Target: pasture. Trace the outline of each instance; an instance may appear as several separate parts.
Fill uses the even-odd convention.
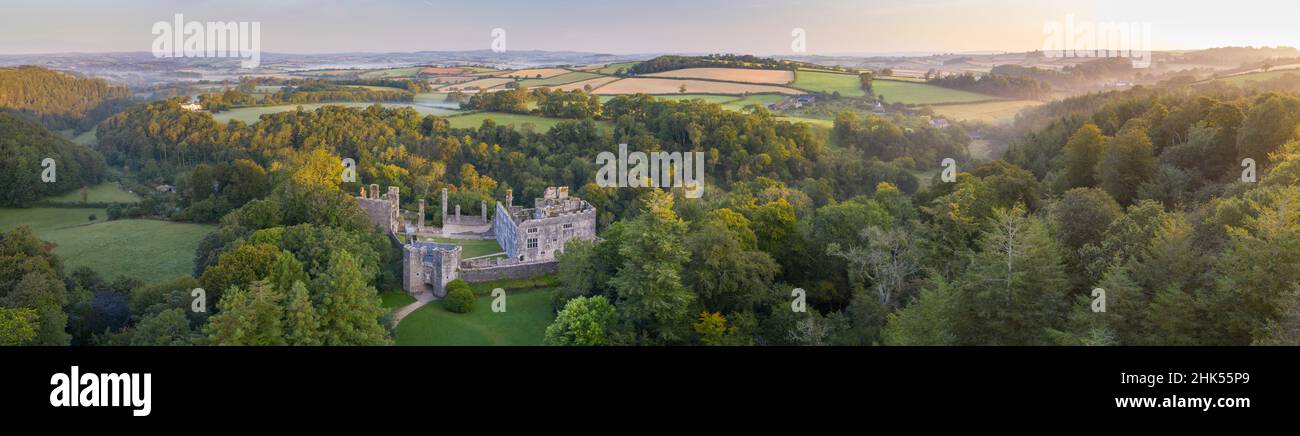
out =
[[[610,76],[601,76],[591,79],[555,86],[551,86],[552,89],[564,91],[569,91],[583,89],[589,85],[593,90],[598,89],[602,86],[615,81],[619,80],[619,78]]]
[[[993,96],[966,91],[947,88],[921,83],[877,79],[872,82],[873,93],[890,104],[896,102],[900,103],[918,105],[948,103],[964,103],[1003,100]]]
[[[979,121],[994,124],[1007,124],[1014,121],[1016,115],[1024,109],[1034,107],[1043,103],[1031,100],[1005,100],[976,103],[936,105],[931,107],[936,114],[953,119],[967,121]]]
[[[594,94],[603,95],[634,94],[640,93],[649,94],[682,94],[681,89],[684,85],[686,93],[723,94],[763,93],[802,94],[799,90],[778,86],[688,79],[675,79],[638,77],[619,80],[605,85],[595,90]]]
[[[95,208],[31,208],[27,209],[0,209],[0,229],[9,230],[20,225],[29,225],[37,237],[56,245],[52,252],[63,260],[67,271],[83,266],[90,267],[107,279],[123,276],[132,277],[149,282],[192,273],[194,255],[199,243],[216,226],[141,219],[106,221],[106,210]],[[93,214],[96,219],[92,221],[87,218]]]
[[[489,77],[446,86],[439,88],[439,91],[447,92],[450,91],[472,91],[474,87],[480,90],[484,90],[509,83],[515,79],[499,77]]]
[[[861,97],[867,94],[861,87],[859,76],[853,74],[806,70],[795,71],[795,79],[792,87],[808,91],[831,93],[838,92],[841,96],[856,97]]]
[[[505,77],[519,79],[544,79],[566,74],[571,71],[561,68],[537,68],[533,69],[526,69],[503,72],[502,74],[498,74],[497,77]]]
[[[625,62],[623,63],[615,63],[606,65],[596,70],[598,72],[602,74],[615,74],[621,69],[626,70],[641,62]]]
[[[520,80],[519,85],[528,87],[553,86],[568,84],[603,77],[598,74],[587,72],[569,72],[565,74],[552,76],[545,78]]]
[[[141,200],[139,196],[135,194],[122,189],[117,182],[106,182],[88,188],[86,195],[86,203],[135,203]],[[44,200],[54,203],[59,203],[78,204],[82,203],[82,195],[80,189],[61,195],[48,197]]]
[[[794,71],[733,68],[688,68],[649,74],[642,77],[654,77],[700,79],[765,84],[788,84],[794,80],[795,75]]]

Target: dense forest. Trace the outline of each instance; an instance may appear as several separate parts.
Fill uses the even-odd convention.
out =
[[[129,104],[129,91],[124,87],[111,85],[101,79],[84,78],[39,67],[24,66],[13,68],[0,68],[0,108],[29,116],[38,120],[52,130],[74,129],[79,132],[88,130],[100,121]]]
[[[927,83],[933,85],[991,95],[1003,97],[1022,99],[1032,99],[1044,97],[1050,93],[1052,88],[1050,84],[1033,78],[991,74],[977,76],[971,73],[956,75],[950,75],[930,78]]]
[[[724,54],[713,54],[705,56],[694,56],[664,55],[633,65],[624,72],[628,75],[641,75],[680,69],[709,67],[730,68],[776,69],[792,70],[803,67],[810,68],[827,69],[828,67],[801,62],[748,55]]]
[[[0,200],[0,207],[24,207],[47,196],[62,194],[82,187],[95,185],[103,180],[107,172],[105,161],[100,154],[84,146],[75,144],[39,124],[9,113],[0,112],[0,155],[5,156],[0,161],[0,188],[5,194]],[[47,182],[42,176],[47,167],[42,163],[46,159],[53,159],[52,180]]]

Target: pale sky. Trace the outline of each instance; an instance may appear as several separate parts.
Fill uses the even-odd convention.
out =
[[[1109,22],[1150,22],[1154,49],[1190,49],[1232,45],[1300,46],[1300,2],[1289,0],[1193,0],[1171,1],[1121,0],[643,0],[153,0],[0,0],[0,53],[150,51],[152,23],[171,20],[179,12],[189,21],[260,21],[262,51],[283,53],[392,52],[489,49],[492,28],[505,28],[509,50],[567,50],[623,54],[656,52],[790,54],[793,28],[805,29],[808,54],[996,51],[1024,51],[1044,48],[1043,24],[1074,15],[1076,21]]]

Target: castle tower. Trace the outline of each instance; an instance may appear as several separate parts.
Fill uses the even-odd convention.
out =
[[[445,225],[449,221],[447,213],[448,211],[448,192],[447,188],[442,188],[441,193],[441,219]]]
[[[425,225],[425,198],[420,198],[418,205],[418,217],[417,232],[422,231]]]
[[[369,187],[370,191],[369,198],[375,199],[379,199],[379,184],[370,184]]]
[[[455,222],[460,224],[461,220],[461,214],[460,205],[456,205],[455,208]]]
[[[487,222],[486,207],[486,201],[481,201],[481,215],[482,221],[486,223]]]

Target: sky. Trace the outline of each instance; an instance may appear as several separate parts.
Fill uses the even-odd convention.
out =
[[[1152,50],[1191,49],[1225,46],[1300,46],[1300,26],[1292,25],[1300,15],[1300,2],[1289,0],[1192,0],[1170,1],[1127,0],[542,0],[0,0],[0,54],[149,51],[155,36],[151,32],[154,22],[172,21],[175,14],[183,14],[186,21],[260,21],[262,52],[286,53],[393,52],[490,49],[493,28],[505,29],[507,50],[581,51],[620,54],[657,53],[745,53],[763,55],[792,54],[793,30],[804,30],[806,54],[948,53],[990,51],[1025,51],[1045,48],[1044,24],[1066,20],[1121,23],[1150,23]]]

